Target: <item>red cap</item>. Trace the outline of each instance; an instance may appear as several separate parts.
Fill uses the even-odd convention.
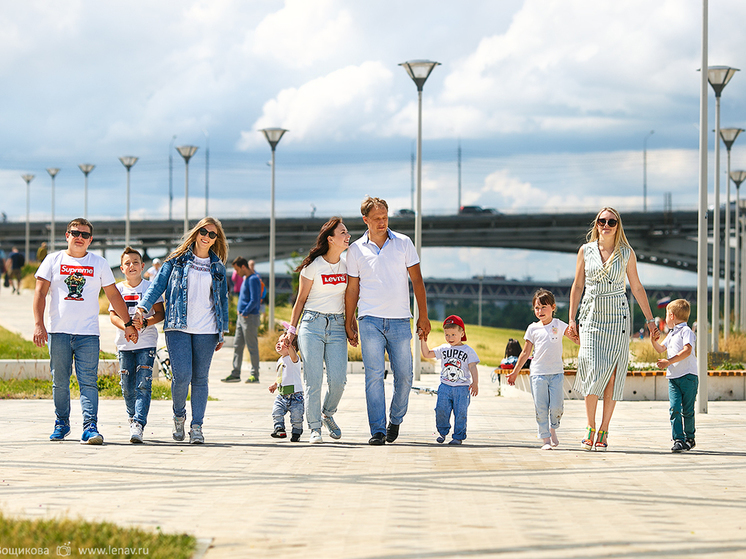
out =
[[[450,315],[444,320],[443,324],[444,328],[449,325],[455,325],[460,327],[463,331],[461,341],[468,341],[465,332],[465,326],[463,320],[459,316],[455,315]]]

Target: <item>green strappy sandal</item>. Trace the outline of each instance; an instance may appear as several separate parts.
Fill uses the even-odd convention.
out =
[[[594,437],[595,429],[588,426],[587,429],[587,434],[586,438],[582,439],[581,444],[581,448],[584,450],[592,450],[594,445]]]
[[[595,445],[595,451],[606,451],[608,446],[607,442],[608,436],[608,431],[598,430],[598,436]]]

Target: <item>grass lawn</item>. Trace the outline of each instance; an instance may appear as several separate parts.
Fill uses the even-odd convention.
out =
[[[2,547],[11,550],[25,550],[35,556],[58,557],[100,557],[145,556],[156,559],[187,559],[191,557],[196,547],[196,538],[186,534],[164,534],[159,531],[151,532],[135,528],[120,527],[112,523],[65,519],[35,520],[8,518],[0,513],[0,540]]]

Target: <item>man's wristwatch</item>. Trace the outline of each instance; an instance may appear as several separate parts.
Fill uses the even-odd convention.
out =
[[[133,326],[133,319],[132,321],[131,317],[129,321],[124,323],[124,327],[127,328]]]
[[[143,329],[147,328],[148,324],[148,320],[147,318],[143,318],[142,322],[143,324]]]

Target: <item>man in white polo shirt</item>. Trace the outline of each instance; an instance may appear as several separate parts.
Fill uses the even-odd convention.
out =
[[[348,283],[345,298],[346,327],[348,339],[353,346],[358,346],[358,328],[366,379],[366,397],[371,436],[370,445],[381,445],[395,441],[399,433],[399,427],[407,410],[413,374],[408,276],[411,280],[420,313],[417,325],[417,332],[420,339],[426,340],[431,328],[427,315],[426,292],[420,269],[419,257],[412,242],[407,236],[391,231],[388,227],[388,205],[384,199],[367,197],[361,205],[361,213],[369,230],[348,249],[347,264]],[[384,387],[385,353],[388,353],[394,378],[394,391],[390,407],[388,428],[386,424],[386,407]],[[357,323],[355,316],[356,307],[358,311]]]
[[[50,437],[51,441],[62,441],[70,432],[70,379],[74,360],[77,380],[80,388],[80,401],[83,414],[83,432],[80,443],[98,445],[103,444],[103,437],[97,430],[98,391],[97,382],[99,355],[99,293],[102,288],[114,310],[124,323],[126,339],[136,343],[138,334],[129,313],[128,308],[115,284],[114,278],[108,263],[104,258],[87,251],[92,241],[93,225],[83,217],[69,222],[66,233],[67,249],[47,255],[37,270],[33,309],[35,323],[33,341],[39,347],[49,344],[50,364],[53,381],[53,396],[56,418],[54,430]],[[50,310],[50,330],[46,329],[44,321],[47,294],[51,295]]]

